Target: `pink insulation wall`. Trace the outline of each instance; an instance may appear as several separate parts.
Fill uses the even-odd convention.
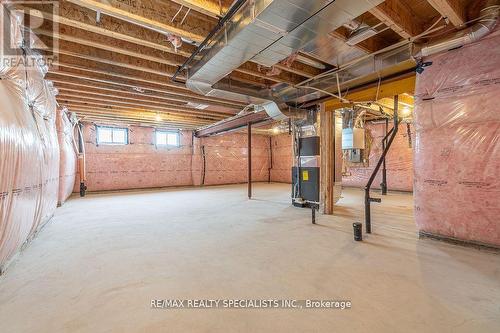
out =
[[[96,129],[94,124],[86,124],[84,130],[86,153],[87,183],[89,191],[115,190],[141,188],[199,185],[202,183],[204,170],[204,185],[211,185],[239,183],[247,182],[247,135],[243,133],[234,133],[199,139],[193,138],[191,131],[182,131],[180,147],[167,148],[154,146],[154,129],[146,127],[129,126],[129,145],[96,145]],[[267,181],[269,172],[269,137],[254,134],[252,138],[252,169],[253,181]],[[205,153],[205,171],[203,161],[202,146]]]
[[[24,53],[19,49],[12,55],[0,57],[0,201],[0,273],[16,253],[51,217],[56,209],[59,181],[59,150],[55,125],[56,108],[55,91],[51,83],[44,80],[45,68],[38,66],[38,57],[27,48]],[[22,36],[18,26],[13,25],[11,30]],[[2,42],[1,47],[7,45]]]
[[[248,146],[248,137],[246,133],[234,133],[198,139],[197,140],[196,146],[200,148],[195,150],[195,154],[199,155],[196,159],[198,165],[193,165],[201,176],[203,172],[203,158],[201,154],[204,150],[205,156],[205,170],[204,185],[210,185],[243,183],[247,181]],[[269,175],[270,157],[269,146],[269,137],[262,135],[252,135],[252,182],[268,181]]]
[[[73,188],[75,181],[77,165],[77,158],[74,141],[73,125],[69,119],[66,109],[60,109],[57,111],[56,124],[60,152],[59,175],[59,182],[58,205],[62,205],[71,194],[73,192]]]
[[[191,132],[181,132],[181,143],[179,148],[168,148],[156,147],[154,143],[154,129],[145,127],[129,126],[129,145],[96,145],[96,126],[87,122],[84,127],[84,132],[86,155],[87,185],[89,191],[115,190],[141,188],[192,185],[191,164]]]
[[[388,190],[409,191],[413,191],[413,151],[409,144],[406,124],[400,124],[397,135],[392,144],[386,159]],[[381,141],[385,134],[385,123],[368,123],[364,126],[370,133],[372,139],[372,143],[368,167],[351,167],[347,170],[350,175],[343,175],[342,180],[343,186],[364,188],[382,153],[382,146]],[[380,188],[380,184],[382,179],[382,173],[380,170],[373,184],[373,188]],[[414,129],[411,124],[409,132],[414,133]],[[389,131],[393,124],[389,122]]]
[[[500,247],[500,117],[499,94],[500,70],[500,30],[497,31],[478,42],[456,50],[430,57],[424,60],[433,62],[432,66],[427,68],[423,74],[417,77],[415,114],[416,118],[415,174],[415,217],[418,228],[421,232],[468,241],[483,243]]]
[[[272,158],[271,181],[276,182],[291,183],[291,169],[293,162],[292,140],[292,136],[286,133],[287,134],[282,134],[271,137],[272,143]]]

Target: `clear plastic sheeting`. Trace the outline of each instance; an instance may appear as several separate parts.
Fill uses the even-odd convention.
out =
[[[58,139],[60,151],[59,186],[58,205],[62,205],[71,194],[72,193],[76,177],[77,161],[74,133],[74,124],[68,115],[67,108],[57,110],[56,128],[57,128]]]
[[[406,122],[399,125],[397,134],[392,144],[386,157],[387,183],[389,190],[406,191],[413,192],[413,151],[410,142],[413,142],[413,138],[408,139],[408,132]],[[349,187],[355,187],[364,188],[366,185],[383,151],[382,146],[382,140],[385,135],[385,123],[366,123],[365,128],[371,139],[371,146],[368,167],[363,166],[363,163],[350,163],[342,177],[342,185]],[[376,189],[379,188],[382,181],[382,167],[376,177],[372,187]],[[410,125],[410,134],[414,134],[413,125]],[[390,121],[388,130],[393,128]]]
[[[417,77],[415,114],[416,118],[415,168],[415,212],[416,224],[421,232],[468,241],[500,246],[500,117],[499,96],[500,68],[499,64],[500,44],[500,30],[497,31],[478,42],[459,49],[424,59],[433,62],[432,66],[426,68],[423,74]]]
[[[23,50],[19,49],[11,55],[0,57],[0,101],[0,150],[1,154],[0,165],[0,272],[21,247],[26,242],[51,218],[56,208],[59,182],[59,150],[55,122],[56,102],[53,88],[44,78],[45,68],[35,61],[39,58],[28,49]],[[13,24],[11,30],[15,38],[21,37],[20,27]],[[1,48],[6,48],[6,40],[2,40]],[[9,40],[9,35],[3,37]]]

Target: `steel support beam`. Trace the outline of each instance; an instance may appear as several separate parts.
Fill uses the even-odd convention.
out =
[[[209,126],[196,130],[195,135],[197,137],[204,137],[214,135],[236,129],[243,128],[249,123],[256,124],[270,119],[266,112],[259,112],[257,113],[250,113],[243,116],[237,117],[232,117]]]

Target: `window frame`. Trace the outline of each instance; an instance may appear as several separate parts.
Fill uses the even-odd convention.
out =
[[[97,146],[102,145],[109,145],[113,146],[128,145],[129,143],[129,129],[125,127],[118,127],[108,126],[96,125],[96,142]],[[111,142],[104,141],[100,141],[99,138],[99,131],[102,129],[107,129],[111,130]],[[113,132],[115,131],[123,131],[125,135],[125,141],[123,142],[114,142],[113,139]]]
[[[181,144],[181,138],[180,131],[173,130],[155,129],[154,136],[154,142],[156,147],[165,148],[179,148]],[[173,145],[168,143],[168,134],[175,134],[177,137],[177,144]],[[158,140],[158,134],[160,133],[165,133],[166,135],[166,144],[159,144],[157,138]]]

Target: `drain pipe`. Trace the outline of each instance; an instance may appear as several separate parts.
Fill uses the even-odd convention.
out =
[[[474,25],[466,29],[461,30],[451,37],[420,46],[416,45],[416,49],[414,55],[415,58],[420,58],[438,53],[444,51],[452,50],[477,41],[479,40],[493,31],[497,24],[500,10],[500,0],[488,0],[484,8],[480,12],[480,20]]]

